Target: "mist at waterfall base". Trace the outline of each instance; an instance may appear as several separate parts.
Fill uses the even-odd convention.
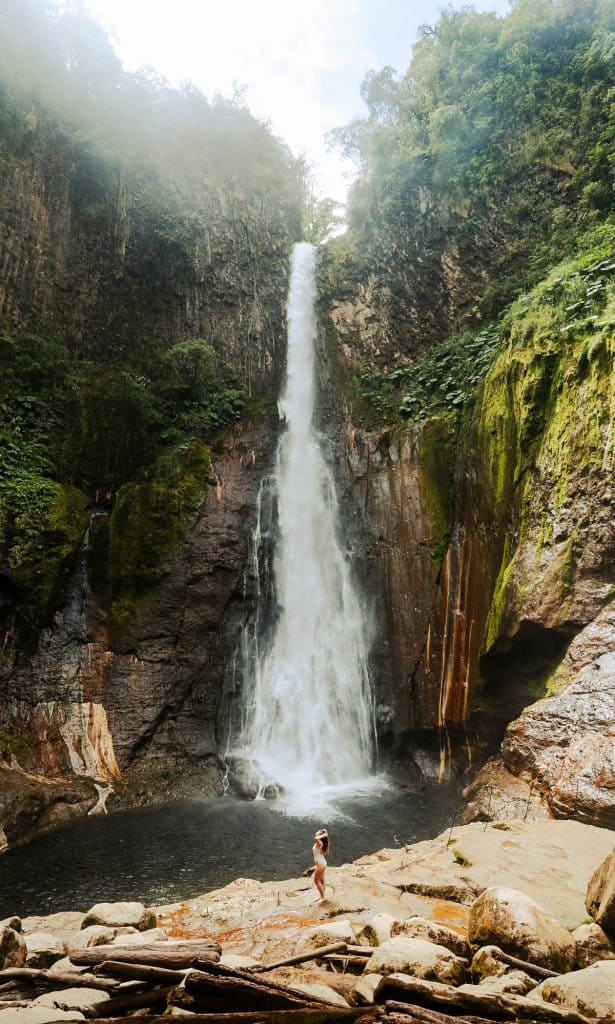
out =
[[[396,847],[439,834],[451,825],[457,809],[459,789],[433,785],[415,793],[391,787],[376,795],[346,797],[331,804],[331,818],[297,817],[279,812],[266,801],[247,802],[229,798],[181,802],[83,819],[7,850],[0,859],[0,918],[75,910],[86,911],[96,902],[138,899],[149,905],[160,905],[197,896],[241,877],[272,881],[298,877],[312,862],[312,846],[315,829],[327,824],[333,839],[329,862],[334,867],[385,847]],[[283,912],[284,890],[280,891]]]
[[[245,643],[246,661],[243,667],[245,713],[242,732],[231,754],[245,760],[264,786],[272,783],[281,786],[290,807],[317,808],[324,795],[365,789],[373,764],[374,726],[367,662],[366,629],[348,561],[341,547],[339,516],[332,472],[323,455],[313,424],[316,385],[315,354],[317,331],[316,314],[315,250],[309,243],[298,243],[293,249],[288,302],[287,381],[278,407],[285,426],[279,441],[274,486],[277,502],[278,533],[274,559],[275,602],[280,611],[269,643],[255,635],[253,644]],[[260,526],[258,522],[253,540],[255,569],[258,573]]]

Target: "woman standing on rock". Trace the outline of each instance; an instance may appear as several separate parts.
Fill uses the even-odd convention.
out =
[[[325,874],[327,865],[326,856],[329,850],[329,836],[327,830],[323,828],[318,831],[314,837],[314,844],[312,848],[315,866],[313,878],[316,887],[319,893],[319,897],[315,902],[319,904],[325,902]]]

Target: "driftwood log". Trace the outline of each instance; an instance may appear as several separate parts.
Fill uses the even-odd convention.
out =
[[[393,975],[382,980],[376,992],[379,1001],[395,1001],[397,1012],[399,1003],[409,1003],[443,1012],[450,1011],[452,1015],[468,1013],[496,1020],[529,1020],[551,1024],[587,1024],[587,1018],[573,1011],[562,1009],[552,1004],[527,999],[519,996],[490,993],[481,994],[458,990],[451,986],[412,978],[408,976]]]
[[[107,960],[122,961],[177,969],[188,968],[197,960],[204,962],[218,962],[222,948],[217,944],[209,940],[187,940],[167,943],[163,941],[139,945],[118,945],[110,944],[69,951],[68,955],[73,963],[82,966],[95,966]]]
[[[505,952],[499,947],[493,945],[491,946],[481,947],[481,951],[486,951],[495,959],[543,979],[559,977],[558,973],[515,957]]]
[[[347,1008],[331,1006],[326,1007],[278,1010],[196,1014],[173,1014],[172,1018],[162,1015],[141,1015],[138,1019],[140,1024],[170,1024],[170,1019],[175,1024],[341,1024],[357,1022],[369,1022],[378,1018],[383,1013],[383,1008],[378,1006],[371,1007]],[[102,1018],[95,1018],[96,1024],[117,1024],[117,1018]]]
[[[324,946],[306,953],[294,956],[268,964],[263,964],[255,965],[246,969],[251,974],[255,974],[273,970],[280,967],[290,966],[322,958],[329,955],[347,951],[347,943],[343,942],[339,942],[330,945]]]
[[[0,972],[0,981],[15,982],[22,985],[42,986],[54,988],[70,988],[81,987],[98,988],[111,991],[117,989],[117,983],[106,979],[102,979],[90,974],[56,973],[44,969],[24,968],[6,968]]]
[[[204,1008],[211,1012],[298,1009],[311,1006],[316,1008],[329,1005],[327,1002],[288,987],[239,974],[233,975],[215,975],[208,972],[193,971],[186,975],[184,985],[186,992],[194,998],[194,1008],[198,1010]]]
[[[163,1009],[166,1007],[169,994],[174,990],[172,987],[158,988],[119,996],[93,1004],[81,1011],[88,1017],[97,1017],[103,1014],[108,1017],[119,1017],[132,1011],[159,1006]],[[74,1009],[74,1007],[64,1006],[58,1002],[59,1009]]]
[[[122,961],[108,960],[96,967],[94,976],[96,980],[102,976],[118,979],[140,981],[152,985],[180,985],[185,976],[185,972],[166,969],[145,964],[129,963]]]
[[[388,1024],[410,1024],[416,1022],[420,1024],[493,1024],[493,1020],[487,1018],[472,1016],[453,1016],[444,1014],[414,1005],[391,1002],[387,1004],[386,1017],[382,1020]],[[401,1007],[397,1013],[393,1008],[397,1006]]]

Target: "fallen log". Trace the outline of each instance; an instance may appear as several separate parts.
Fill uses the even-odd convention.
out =
[[[96,987],[111,991],[118,987],[115,982],[100,979],[91,974],[55,973],[44,969],[26,968],[18,968],[12,967],[0,971],[0,979],[28,985],[42,985],[59,988],[87,987],[91,988]]]
[[[206,962],[218,962],[222,948],[208,939],[167,942],[163,941],[138,945],[121,945],[109,944],[92,947],[82,950],[69,950],[68,955],[72,962],[81,966],[95,966],[108,959],[176,969],[187,968],[197,959]]]
[[[306,953],[286,958],[267,965],[261,964],[250,967],[245,969],[251,974],[256,974],[272,970],[280,967],[291,966],[312,960],[319,959],[331,954],[345,951],[347,948],[347,943],[343,942],[338,942]]]
[[[413,1004],[408,1004],[395,1001],[386,1001],[386,1008],[387,1012],[386,1017],[387,1024],[403,1024],[404,1020],[408,1021],[409,1017],[424,1024],[470,1024],[470,1019],[463,1017],[450,1015]],[[485,1024],[494,1024],[490,1021],[476,1017],[471,1019],[473,1024],[480,1020],[485,1021]]]
[[[328,964],[334,965],[338,964],[343,966],[346,968],[358,969],[358,973],[362,973],[364,969],[366,961],[364,958],[353,956],[355,955],[333,954],[327,956],[324,961]]]
[[[211,1012],[290,1009],[296,1009],[331,1005],[324,1000],[306,995],[291,988],[242,975],[238,972],[232,976],[218,975],[197,971],[186,974],[184,986],[187,993],[194,997],[196,1010],[204,1008]]]
[[[119,1017],[132,1011],[159,1006],[166,1007],[169,994],[174,990],[170,987],[144,990],[143,991],[126,995],[121,995],[115,998],[98,1002],[82,1010],[86,1017],[97,1017],[102,1014],[108,1017]],[[64,1010],[74,1009],[74,1007],[58,1004],[58,1008]]]
[[[95,968],[95,975],[93,976],[96,982],[101,976],[119,979],[142,981],[152,985],[179,985],[185,977],[185,972],[166,969],[148,965],[129,963],[122,961],[109,960],[102,963]]]
[[[341,1024],[365,1021],[372,1021],[381,1016],[383,1010],[382,1006],[347,1008],[332,1006],[328,1007],[293,1009],[286,1009],[267,1011],[254,1011],[219,1013],[197,1013],[173,1014],[172,1019],[167,1015],[153,1015],[147,1014],[139,1016],[139,1024],[169,1024],[170,1020],[175,1024]],[[117,1024],[117,1018],[101,1018],[94,1018],[96,1024]]]
[[[466,1013],[472,1013],[495,1020],[531,1020],[548,1024],[587,1024],[588,1019],[576,1012],[520,996],[490,993],[481,994],[462,991],[441,983],[422,980],[404,975],[394,974],[381,980],[376,991],[379,1000],[411,1003],[440,1011],[451,1011],[453,1016]]]
[[[559,977],[558,973],[529,962],[520,959],[505,952],[499,947],[494,945],[492,946],[481,947],[481,951],[483,950],[489,953],[495,958],[509,965],[522,970],[529,974],[533,974],[542,979]]]

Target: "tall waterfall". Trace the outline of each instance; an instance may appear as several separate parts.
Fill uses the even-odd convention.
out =
[[[274,560],[274,586],[279,613],[270,642],[264,651],[254,636],[249,703],[241,743],[242,751],[262,779],[278,782],[286,792],[304,797],[322,793],[323,788],[351,785],[365,779],[372,764],[373,730],[370,691],[366,658],[365,626],[349,568],[338,539],[338,510],[332,474],[320,449],[313,424],[315,388],[315,253],[311,244],[298,243],[293,250],[288,308],[287,380],[279,408],[287,426],[279,441],[275,478],[279,531]],[[257,563],[260,516],[253,541]]]

